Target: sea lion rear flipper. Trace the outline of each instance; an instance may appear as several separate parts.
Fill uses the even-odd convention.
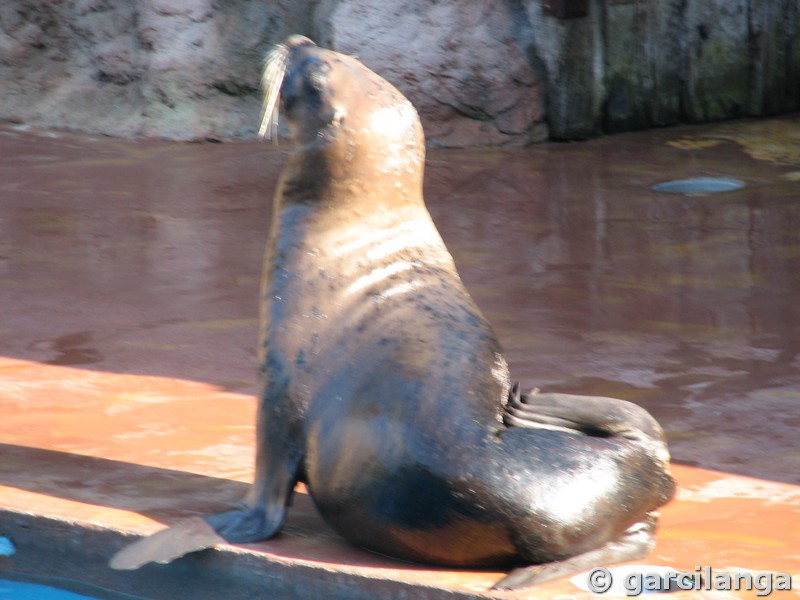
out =
[[[655,535],[657,527],[657,513],[648,513],[642,521],[633,525],[619,538],[597,549],[562,560],[515,569],[493,586],[493,590],[515,590],[543,583],[555,579],[607,564],[640,559],[648,555],[655,544]]]
[[[600,437],[621,437],[631,439],[647,439],[664,442],[664,435],[662,429],[651,415],[644,409],[633,403],[613,398],[555,393],[539,393],[537,389],[529,394],[520,394],[518,384],[511,389],[503,417],[507,425],[523,427],[546,427],[573,431]]]
[[[126,546],[112,557],[109,563],[110,567],[117,570],[134,570],[150,562],[168,563],[188,553],[212,547],[225,541],[206,520],[200,517],[192,517]]]

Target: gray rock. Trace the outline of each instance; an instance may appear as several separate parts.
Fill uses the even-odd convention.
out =
[[[543,0],[209,0],[1,0],[0,9],[0,119],[114,135],[144,135],[194,139],[255,135],[260,113],[259,83],[262,60],[269,48],[293,32],[307,35],[324,45],[355,54],[398,87],[418,107],[431,145],[526,145],[547,138],[574,139],[623,130],[800,110],[800,11],[796,0],[550,0],[546,4],[560,7],[564,19],[545,13]]]
[[[524,35],[519,32],[516,12],[503,0],[476,2],[469,0],[405,0],[400,2],[385,0],[322,0],[315,27],[321,34],[321,42],[339,51],[356,55],[369,67],[397,86],[414,103],[420,114],[430,144],[452,146],[479,145],[523,145],[543,140],[546,136],[544,121],[544,99],[539,79],[527,59]]]
[[[525,0],[524,5],[532,33],[532,51],[545,67],[548,116],[553,137],[560,139],[588,138],[600,131],[600,117],[605,97],[602,27],[602,0],[590,0],[588,16],[571,19],[560,19],[544,14],[542,0]]]
[[[74,0],[56,4],[42,0],[5,0],[0,9],[0,77],[4,82],[0,118],[64,128],[121,135],[152,135],[183,139],[253,135],[259,118],[260,99],[257,87],[262,60],[269,47],[293,32],[305,33],[337,49],[359,54],[365,63],[395,83],[418,106],[432,143],[443,145],[525,144],[546,138],[540,82],[529,65],[517,34],[513,12],[500,0],[480,4],[461,0],[432,3],[422,0],[401,2],[322,2],[282,2],[187,0],[141,0],[134,2],[114,2],[110,0]]]
[[[249,0],[232,0],[222,3],[205,0],[144,0],[125,2],[106,0],[75,0],[56,3],[45,0],[4,0],[0,9],[0,78],[3,82],[0,118],[49,126],[118,135],[151,135],[185,139],[252,135],[259,117],[260,103],[258,87],[262,59],[269,47],[293,31],[309,31],[308,6],[289,1],[268,3]]]

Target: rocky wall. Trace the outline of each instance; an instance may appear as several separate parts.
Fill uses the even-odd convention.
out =
[[[0,118],[57,127],[126,136],[147,135],[187,139],[252,135],[257,124],[260,102],[258,85],[262,60],[270,46],[294,31],[310,31],[310,12],[313,2],[234,0],[5,0],[0,3]]]
[[[118,135],[149,135],[193,139],[254,135],[259,117],[259,69],[267,49],[291,33],[302,33],[333,49],[354,54],[401,89],[419,109],[431,145],[524,145],[548,138],[578,139],[606,132],[800,110],[800,19],[796,0],[242,0],[5,0],[0,3],[0,119]]]

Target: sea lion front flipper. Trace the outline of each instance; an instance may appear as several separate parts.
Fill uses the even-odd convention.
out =
[[[163,563],[168,563],[188,553],[212,547],[225,541],[206,520],[200,517],[192,517],[126,546],[114,555],[109,564],[112,569],[121,570],[134,570],[150,562]]]
[[[261,410],[258,423],[260,433],[257,450],[256,478],[249,492],[247,500],[230,511],[187,519],[147,537],[140,539],[125,547],[112,557],[109,567],[120,570],[134,570],[150,562],[168,563],[189,553],[213,547],[222,543],[245,543],[267,539],[277,534],[283,526],[291,496],[302,470],[303,453],[301,440],[290,427],[281,428],[280,420],[271,417],[269,410]]]
[[[543,583],[558,578],[578,573],[585,570],[608,564],[641,559],[651,552],[655,544],[655,535],[657,527],[657,513],[649,513],[642,521],[633,525],[619,538],[597,549],[562,560],[515,569],[493,586],[493,590],[515,590]]]
[[[244,504],[233,510],[222,513],[207,515],[202,517],[226,543],[246,543],[269,539],[278,533],[282,527],[285,520],[288,502],[288,497],[283,503],[274,502],[268,505],[264,504],[253,507]]]
[[[220,544],[253,541],[270,537],[279,530],[283,522],[283,515],[279,518],[279,522],[271,531],[267,531],[264,508],[254,509],[242,504],[241,507],[222,513],[189,518],[149,536],[140,539],[124,547],[112,557],[109,563],[110,567],[117,570],[135,570],[151,562],[166,564],[187,554],[216,546]]]
[[[192,517],[130,544],[115,554],[109,562],[111,568],[119,570],[133,570],[151,562],[165,564],[192,552],[203,550],[224,543],[244,543],[267,539],[278,533],[282,527],[285,519],[289,496],[296,480],[292,479],[287,493],[279,501],[276,497],[273,502],[263,501],[254,507],[245,503],[230,511],[198,517]],[[261,490],[253,490],[263,499],[268,487],[284,487],[283,486],[259,486]]]

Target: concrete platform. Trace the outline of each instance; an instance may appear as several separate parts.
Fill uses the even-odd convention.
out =
[[[63,585],[110,590],[109,598],[183,599],[228,598],[591,598],[565,579],[520,592],[487,592],[502,573],[432,569],[386,559],[351,547],[324,525],[301,488],[283,534],[265,543],[220,548],[127,574],[109,570],[105,562],[123,543],[185,517],[220,509],[241,498],[252,475],[257,287],[273,185],[284,159],[281,151],[259,143],[203,144],[132,142],[6,127],[0,130],[0,385],[0,532],[14,542],[17,552],[0,560],[0,577],[43,578]],[[515,375],[528,387],[614,395],[638,402],[658,416],[670,439],[680,491],[663,512],[659,544],[645,563],[692,571],[794,573],[800,590],[800,334],[800,163],[798,118],[618,136],[587,143],[510,151],[442,151],[432,153],[426,186],[427,200],[468,286],[497,329]],[[702,174],[734,175],[747,182],[746,190],[713,197],[668,197],[649,191],[649,185],[663,179]],[[751,598],[759,591],[678,592],[672,597]],[[778,598],[798,596],[797,589],[772,593]]]

